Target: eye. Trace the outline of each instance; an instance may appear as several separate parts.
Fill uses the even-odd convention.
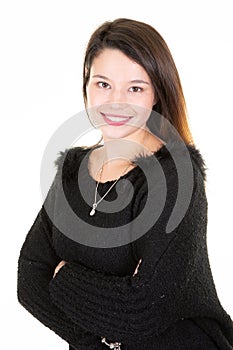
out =
[[[137,87],[136,86],[132,87],[128,90],[131,92],[141,92],[143,89],[141,87]]]
[[[98,82],[97,84],[100,88],[105,89],[110,89],[110,85],[108,83],[104,82]]]

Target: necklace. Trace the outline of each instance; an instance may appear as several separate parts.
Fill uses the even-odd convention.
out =
[[[103,196],[97,201],[96,202],[97,196],[97,191],[100,180],[101,182],[101,177],[103,169],[104,162],[103,164],[100,170],[101,170],[100,179],[97,183],[96,185],[95,192],[94,202],[92,206],[92,209],[89,214],[91,216],[93,216],[95,213],[97,206],[105,197],[117,182],[120,178],[125,172],[129,167],[131,164],[128,165],[124,171],[114,182]]]

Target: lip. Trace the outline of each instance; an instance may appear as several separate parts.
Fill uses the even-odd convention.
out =
[[[105,114],[101,112],[101,114],[105,122],[110,125],[116,126],[120,126],[125,124],[133,117],[131,116],[126,116],[114,114],[108,113],[109,114]],[[122,119],[122,121],[119,121],[115,122],[109,119],[108,116],[111,117],[117,117]]]

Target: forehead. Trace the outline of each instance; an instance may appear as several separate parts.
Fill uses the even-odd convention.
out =
[[[104,49],[98,56],[94,58],[91,68],[92,75],[98,74],[108,76],[109,78],[113,77],[117,78],[118,77],[125,77],[126,79],[129,77],[136,79],[137,78],[145,78],[149,79],[148,75],[144,68],[136,62],[127,56],[121,51],[117,49]]]

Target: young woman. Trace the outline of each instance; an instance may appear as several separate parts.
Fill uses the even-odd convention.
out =
[[[93,125],[101,131],[102,137],[99,143],[90,147],[72,147],[62,152],[55,162],[57,166],[57,173],[44,202],[27,236],[20,253],[18,271],[18,298],[20,303],[40,321],[69,343],[70,349],[83,349],[162,350],[202,350],[233,350],[233,325],[231,319],[219,302],[211,272],[206,246],[207,202],[205,191],[206,171],[204,160],[195,145],[189,128],[184,99],[178,73],[168,47],[158,32],[148,24],[128,19],[118,19],[103,24],[93,33],[88,44],[84,61],[83,92],[87,113]]]

